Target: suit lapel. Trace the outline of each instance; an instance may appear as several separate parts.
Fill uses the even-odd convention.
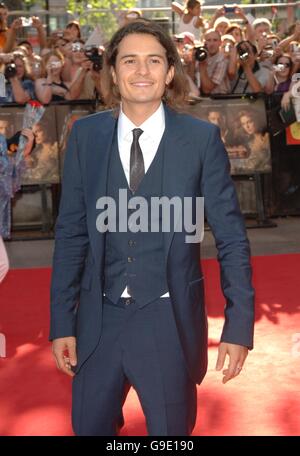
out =
[[[187,161],[191,146],[188,136],[188,133],[183,130],[183,124],[180,120],[179,115],[165,106],[165,125],[166,131],[164,157],[163,176],[163,195],[169,198],[178,197],[183,201],[188,173],[187,172]],[[171,225],[171,231],[164,233],[164,243],[165,257],[167,261],[168,254],[174,234],[174,229],[176,226],[176,220]]]

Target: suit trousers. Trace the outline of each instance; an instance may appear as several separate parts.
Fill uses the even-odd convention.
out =
[[[136,391],[146,419],[148,435],[165,436],[190,435],[195,424],[197,409],[196,385],[188,373],[175,322],[172,305],[170,298],[160,298],[141,308],[132,298],[120,298],[116,306],[108,298],[104,297],[103,312],[103,324],[100,341],[97,347],[73,379],[73,402],[72,413],[73,429],[76,435],[103,436],[115,436],[123,422],[122,408],[131,385]]]

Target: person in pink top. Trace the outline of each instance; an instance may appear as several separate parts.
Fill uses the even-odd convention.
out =
[[[1,283],[8,271],[9,267],[9,263],[6,251],[2,237],[0,237],[0,283]]]

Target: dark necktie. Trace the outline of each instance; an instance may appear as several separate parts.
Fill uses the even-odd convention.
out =
[[[130,188],[133,193],[135,193],[139,185],[145,174],[143,154],[139,142],[139,138],[143,132],[143,130],[137,128],[132,130],[133,135],[133,139],[130,152]]]

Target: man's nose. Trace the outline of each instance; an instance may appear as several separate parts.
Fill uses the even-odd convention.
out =
[[[137,71],[138,73],[143,75],[149,73],[149,66],[147,61],[139,61],[137,67]]]

